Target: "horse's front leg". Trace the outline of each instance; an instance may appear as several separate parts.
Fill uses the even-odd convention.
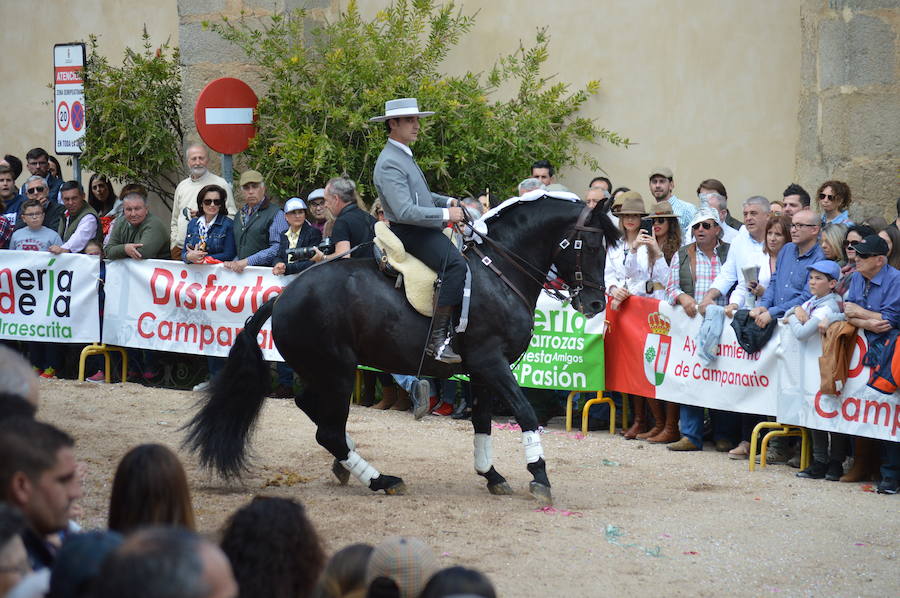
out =
[[[475,375],[471,381],[473,398],[472,413],[471,417],[474,430],[474,465],[476,473],[487,480],[487,487],[490,493],[496,495],[510,495],[514,492],[504,477],[496,471],[493,465],[493,457],[491,427],[492,395],[486,386],[481,383]]]
[[[484,376],[479,378],[493,396],[498,396],[507,400],[522,431],[522,439],[527,469],[532,474],[533,478],[529,485],[529,492],[537,500],[546,506],[552,504],[551,486],[547,475],[537,419],[533,409],[520,389],[508,365],[504,362],[502,367],[491,368],[490,376]],[[475,416],[473,410],[473,421]]]

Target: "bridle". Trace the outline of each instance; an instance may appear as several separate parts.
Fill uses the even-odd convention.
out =
[[[556,266],[556,260],[563,251],[572,250],[575,254],[575,282],[574,287],[562,282],[557,289],[557,279],[551,277],[519,255],[511,251],[485,234],[475,229],[467,212],[463,211],[464,219],[472,236],[476,235],[486,244],[495,250],[497,254],[541,287],[543,291],[558,300],[574,302],[585,287],[593,288],[605,293],[605,286],[584,279],[582,267],[582,254],[584,241],[581,237],[585,233],[603,233],[602,229],[584,225],[592,212],[591,206],[585,206],[572,229],[568,231],[557,245],[551,258],[552,264]],[[522,292],[500,270],[493,262],[492,258],[488,256],[479,248],[478,243],[472,240],[463,247],[463,255],[470,249],[478,256],[481,262],[514,291],[530,310],[532,307]]]

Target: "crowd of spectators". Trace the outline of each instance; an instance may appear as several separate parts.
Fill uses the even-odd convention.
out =
[[[324,542],[302,504],[291,499],[259,495],[233,513],[219,532],[203,537],[196,528],[194,508],[184,468],[175,453],[161,444],[136,445],[121,458],[110,485],[107,529],[83,531],[77,523],[86,465],[78,460],[76,441],[64,431],[40,420],[37,377],[21,355],[0,345],[0,503],[0,596],[15,598],[245,598],[360,597],[440,597],[463,594],[493,598],[496,594],[489,580],[479,572],[459,567],[441,569],[431,548],[414,537],[389,537],[378,545],[354,544],[329,555]]]
[[[833,269],[813,270],[815,264],[835,263],[834,292],[840,299],[837,311],[818,330],[840,318],[864,331],[872,344],[893,340],[900,322],[900,288],[892,288],[900,261],[900,200],[897,221],[889,225],[876,217],[858,225],[850,221],[851,190],[846,183],[832,179],[821,184],[813,198],[799,185],[790,183],[776,202],[755,194],[742,202],[742,221],[729,213],[727,187],[718,179],[708,178],[697,184],[697,204],[675,196],[675,174],[666,166],[649,172],[647,200],[638,190],[615,186],[607,176],[593,177],[583,199],[589,206],[610,205],[610,216],[623,233],[620,243],[608,249],[605,277],[612,309],[618,309],[632,295],[651,297],[681,306],[689,316],[707,319],[739,316],[763,331],[797,320],[802,327],[812,316],[809,303],[815,299],[810,271],[830,277]],[[59,165],[40,147],[25,155],[29,175],[20,189],[15,186],[23,163],[10,154],[0,161],[0,248],[102,255],[109,259],[176,259],[188,264],[217,265],[240,274],[247,266],[267,266],[277,275],[296,274],[318,262],[345,256],[351,247],[372,239],[374,222],[386,219],[379,199],[367,207],[351,179],[337,176],[305,197],[290,197],[282,205],[268,193],[264,175],[251,169],[241,174],[235,200],[230,184],[208,170],[209,154],[203,145],[191,145],[186,152],[187,177],[177,185],[169,226],[150,212],[147,192],[141,185],[126,185],[117,193],[107,176],[93,174],[86,192],[77,181],[63,181]],[[681,451],[702,450],[704,438],[712,438],[716,448],[735,459],[748,458],[751,429],[764,418],[679,404],[676,396],[664,400],[630,396],[635,420],[623,435]],[[445,381],[422,381],[410,376],[366,373],[363,404],[378,409],[408,410],[428,396],[428,412],[462,419],[470,413],[472,400],[468,384]],[[816,462],[800,476],[857,482],[872,473],[881,457],[882,491],[897,492],[899,443],[884,442],[879,449],[861,438],[850,452],[847,437],[816,435]],[[40,377],[55,378],[62,358],[58,344],[28,342],[27,353]],[[519,196],[537,189],[564,190],[550,161],[538,160],[517,188]],[[160,377],[154,352],[129,350],[129,380],[152,382]],[[559,406],[559,392],[528,390],[541,421],[546,421]],[[272,397],[294,398],[296,385],[290,366],[278,362]],[[486,194],[460,200],[474,220],[500,202]],[[768,459],[775,463],[799,461],[785,441],[773,441]],[[223,358],[208,357],[207,364],[210,378],[222,368]],[[851,452],[854,456],[853,469],[833,464]],[[87,379],[98,382],[106,379],[101,369]],[[201,382],[193,390],[204,391],[209,382]]]

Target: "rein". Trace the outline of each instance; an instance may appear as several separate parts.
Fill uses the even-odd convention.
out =
[[[585,286],[605,291],[605,287],[584,279],[581,265],[583,242],[581,238],[582,233],[604,233],[601,229],[583,225],[593,211],[589,206],[585,206],[571,231],[559,242],[551,258],[554,263],[559,254],[571,246],[575,254],[575,272],[576,286],[571,287],[563,282],[560,290],[546,285],[555,281],[523,257],[511,251],[488,236],[475,229],[467,212],[463,211],[465,222],[473,234],[477,235],[503,258],[530,279],[539,285],[545,293],[561,301],[574,300]],[[468,242],[462,251],[466,251],[471,248],[485,265],[519,296],[530,310],[530,303],[522,292],[493,264],[493,260],[481,250],[476,242]],[[457,226],[457,231],[462,233]],[[563,293],[568,291],[568,296]]]

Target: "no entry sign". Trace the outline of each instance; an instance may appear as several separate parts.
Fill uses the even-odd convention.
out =
[[[59,44],[54,46],[54,52],[55,144],[55,154],[80,154],[83,150],[84,126],[85,122],[84,91],[82,73],[85,61],[85,45],[80,43],[73,44]]]
[[[207,84],[201,92],[196,102],[194,114],[196,127],[202,139],[210,148],[223,154],[237,154],[247,149],[250,140],[255,134],[254,111],[258,103],[258,98],[251,88],[244,82],[234,78],[219,78]]]

